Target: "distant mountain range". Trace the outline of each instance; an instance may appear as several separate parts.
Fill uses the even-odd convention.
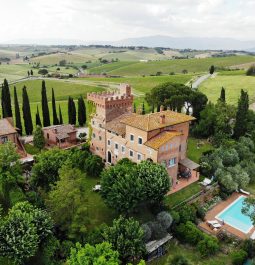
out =
[[[4,43],[7,44],[25,44],[48,45],[84,45],[97,44],[102,45],[125,46],[136,46],[157,47],[161,47],[179,49],[186,49],[209,50],[243,50],[255,52],[255,41],[243,41],[235,39],[229,38],[217,38],[183,37],[175,37],[160,35],[156,35],[154,36],[150,36],[133,38],[129,38],[117,41],[85,41],[72,39],[24,39],[14,40]]]

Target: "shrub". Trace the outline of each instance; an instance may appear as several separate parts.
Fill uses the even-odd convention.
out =
[[[166,212],[167,211],[163,211],[161,212],[157,215],[157,221],[161,224],[163,228],[167,230],[169,228],[170,228],[171,225],[173,221],[172,215],[171,217],[170,213]]]
[[[190,265],[190,261],[189,263],[188,259],[181,255],[175,255],[171,261],[170,261],[169,265]]]
[[[193,222],[195,223],[197,218],[196,217],[196,208],[192,205],[183,205],[185,206],[181,207],[179,211],[178,210],[180,217],[180,221],[181,223],[185,223],[189,221]]]
[[[248,255],[247,252],[241,249],[236,251],[235,251],[231,254],[232,260],[232,264],[235,265],[243,265],[246,260]]]
[[[246,75],[249,76],[255,76],[255,66],[254,65],[252,66],[247,70]]]
[[[198,251],[200,252],[202,256],[207,256],[215,254],[218,251],[219,247],[218,241],[217,239],[207,235],[204,235],[204,239],[199,242],[197,246]]]
[[[244,241],[243,240],[242,249],[247,252],[249,258],[251,258],[255,257],[255,244],[254,240],[248,239]]]
[[[150,228],[152,233],[151,238],[153,240],[155,240],[163,238],[166,234],[167,233],[166,231],[159,222],[156,221],[152,222],[152,221],[147,223],[149,227]]]
[[[196,244],[203,239],[203,234],[196,226],[196,225],[189,221],[185,224],[180,224],[176,229],[176,235],[179,240],[185,243],[194,244]]]
[[[144,237],[143,235],[144,242],[147,242],[151,239],[152,233],[151,229],[148,224],[144,224],[140,226],[142,227],[140,228],[142,228],[144,232]]]

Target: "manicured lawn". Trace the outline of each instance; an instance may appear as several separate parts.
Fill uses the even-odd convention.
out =
[[[208,151],[213,149],[213,146],[204,139],[198,139],[190,137],[188,140],[188,147],[187,154],[188,158],[194,161],[194,162],[199,163],[199,160],[203,153],[204,152]],[[199,148],[197,148],[197,144],[199,143]]]
[[[202,258],[200,254],[193,248],[188,246],[184,246],[180,244],[176,245],[172,242],[171,242],[168,249],[168,253],[159,259],[155,260],[148,264],[155,265],[166,265],[170,264],[171,259],[176,255],[182,255],[184,256],[192,262],[192,265],[228,265],[232,264],[231,261],[230,255],[225,255],[222,253],[220,253],[211,257]]]
[[[199,86],[200,91],[207,95],[208,99],[212,102],[216,103],[220,95],[221,88],[224,87],[226,91],[226,99],[227,103],[237,105],[238,99],[240,97],[240,93],[241,89],[243,89],[248,92],[250,99],[250,103],[254,102],[255,100],[255,95],[254,91],[255,83],[255,77],[248,76],[242,75],[219,75],[214,78],[211,78],[202,83],[200,88]]]
[[[194,183],[193,183],[179,191],[165,197],[165,201],[166,205],[170,207],[171,208],[175,206],[181,202],[189,198],[199,192],[201,189],[200,185],[196,182]]]

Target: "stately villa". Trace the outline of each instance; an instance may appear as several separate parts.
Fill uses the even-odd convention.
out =
[[[165,166],[171,178],[173,190],[176,191],[193,182],[198,180],[198,174],[195,170],[200,166],[186,157],[187,147],[187,142],[189,134],[189,125],[195,119],[191,116],[168,110],[164,110],[161,108],[160,112],[152,113],[144,115],[132,112],[134,96],[129,85],[124,84],[120,86],[118,93],[109,92],[97,93],[91,93],[87,95],[87,99],[95,104],[96,108],[96,112],[91,121],[92,130],[91,151],[95,154],[103,158],[106,163],[114,164],[121,159],[128,158],[134,162],[138,163],[144,160],[151,160],[156,163],[159,163]]]

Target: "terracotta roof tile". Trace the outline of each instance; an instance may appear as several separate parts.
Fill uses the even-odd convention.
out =
[[[164,131],[160,133],[143,144],[145,145],[156,150],[157,150],[163,145],[173,138],[177,136],[183,135],[182,134],[181,132],[173,131]]]
[[[125,136],[126,132],[126,126],[123,122],[122,124],[121,121],[123,118],[126,118],[133,114],[124,114],[114,119],[109,122],[106,123],[106,129],[119,135],[124,136]]]
[[[195,120],[195,118],[189,115],[187,115],[180,113],[168,110],[167,111],[163,111],[155,113],[153,113],[145,115],[141,115],[134,113],[122,119],[121,122],[127,125],[146,131],[151,131],[156,129],[163,128],[169,126],[178,124]],[[160,122],[160,118],[161,114],[165,116],[165,122],[163,123]]]
[[[17,132],[13,126],[12,125],[10,121],[6,118],[2,119],[0,121],[0,136],[5,135],[16,133],[17,133]]]

